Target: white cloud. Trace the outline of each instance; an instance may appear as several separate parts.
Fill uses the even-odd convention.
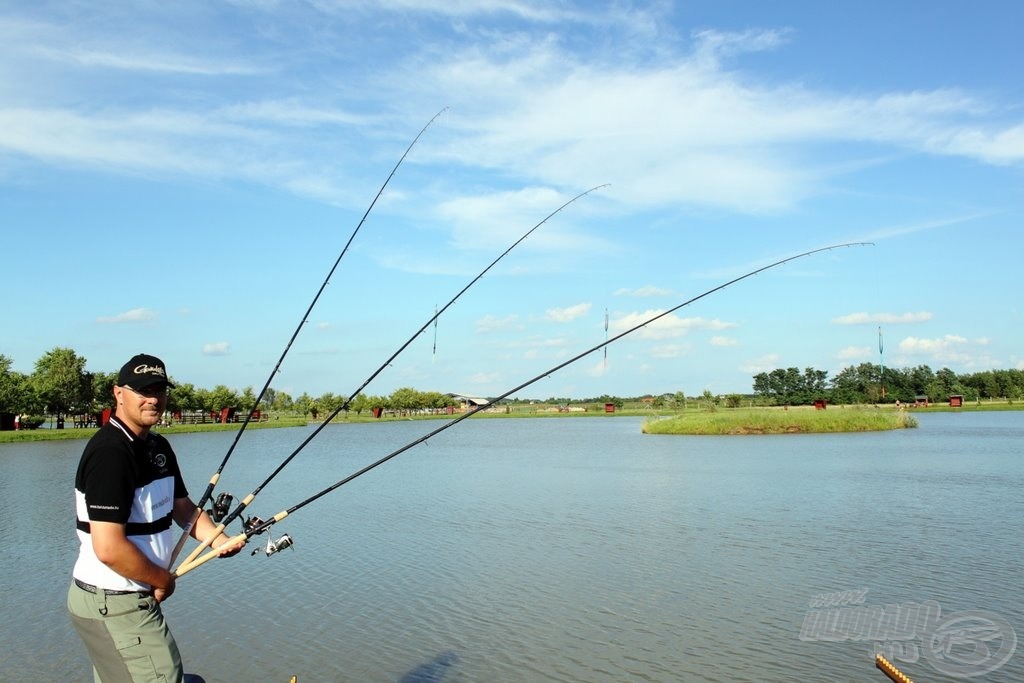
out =
[[[748,361],[740,367],[741,371],[747,374],[754,375],[764,372],[769,372],[777,368],[780,357],[778,354],[766,354],[757,358]]]
[[[848,325],[867,324],[897,324],[927,322],[933,318],[933,313],[925,311],[918,312],[908,312],[900,314],[888,313],[877,313],[857,312],[835,318],[831,321],[836,324]]]
[[[507,329],[518,326],[518,316],[512,314],[501,318],[491,315],[487,315],[475,322],[474,326],[476,331],[481,334],[486,334]]]
[[[620,288],[614,292],[614,296],[648,297],[663,296],[668,296],[672,294],[672,290],[658,287],[652,285],[648,285],[634,289]]]
[[[790,33],[778,30],[694,32],[689,53],[678,52],[678,39],[670,34],[640,51],[632,44],[638,34],[655,37],[668,6],[613,8],[597,13],[517,0],[459,2],[392,0],[383,10],[457,16],[450,32],[434,32],[396,52],[365,89],[356,80],[333,99],[314,79],[298,79],[310,60],[339,83],[358,78],[363,69],[319,45],[345,44],[351,22],[317,22],[316,14],[352,13],[353,3],[321,0],[298,9],[268,0],[252,0],[241,7],[260,7],[285,23],[270,42],[292,59],[272,62],[246,52],[243,36],[234,42],[189,36],[209,48],[198,55],[176,47],[161,31],[164,15],[140,10],[131,15],[134,41],[123,39],[121,20],[68,22],[70,28],[10,19],[0,29],[10,55],[29,64],[45,60],[48,80],[19,78],[0,118],[0,147],[31,158],[128,174],[146,171],[255,181],[328,201],[345,202],[365,170],[358,162],[357,146],[407,124],[384,112],[372,117],[359,113],[391,98],[413,111],[419,102],[451,103],[446,144],[418,148],[420,163],[461,167],[483,178],[496,169],[517,188],[575,188],[583,177],[611,183],[614,202],[635,207],[711,206],[756,213],[781,211],[818,192],[860,157],[816,167],[807,160],[819,145],[832,150],[878,144],[935,154],[956,155],[1002,165],[1024,160],[1024,124],[984,118],[989,105],[956,90],[917,90],[843,96],[796,81],[759,85],[732,66],[736,55],[783,49]],[[529,207],[524,196],[492,194],[484,181],[468,197],[440,206],[440,216],[451,219],[453,243],[477,247],[491,239],[502,242],[521,216],[502,216],[502,207]],[[74,88],[96,80],[81,78],[81,70],[139,72],[136,90],[113,78],[100,106],[77,106]],[[585,30],[597,25],[617,26],[623,41],[594,54],[546,29],[555,23]],[[551,248],[564,248],[589,236],[552,228],[536,237]],[[506,31],[484,22],[511,14],[540,30]],[[146,83],[150,75],[188,78],[188,88]],[[367,16],[383,6],[365,1],[356,6]],[[300,25],[317,25],[315,46]],[[65,91],[68,97],[47,99],[34,93]],[[330,135],[307,135],[310,127],[330,127]],[[352,103],[354,90],[366,90],[365,101]],[[649,57],[658,48],[667,51],[659,61]]]
[[[836,355],[837,359],[846,361],[849,360],[862,360],[871,357],[873,352],[872,347],[862,346],[849,346],[840,350]]]
[[[96,322],[104,324],[128,323],[141,322],[147,322],[157,319],[157,314],[153,311],[146,308],[137,308],[112,316],[96,318]]]
[[[645,325],[632,334],[637,338],[658,340],[679,337],[691,330],[722,330],[736,327],[735,323],[724,322],[718,319],[709,320],[701,317],[682,318],[673,314],[664,315],[653,322],[645,322],[665,312],[658,309],[651,309],[646,311],[628,313],[609,322],[609,331],[614,334],[619,334],[639,325]]]
[[[520,248],[529,251],[541,249],[556,251],[589,251],[607,248],[607,241],[587,232],[574,231],[571,225],[572,216],[586,211],[586,196],[566,206],[566,202],[572,198],[545,186],[534,186],[508,191],[487,192],[481,191],[468,195],[463,193],[439,203],[435,210],[437,218],[451,229],[451,245],[459,249],[492,251],[509,247],[530,233]],[[551,213],[562,206],[567,212],[557,211],[558,221]]]
[[[500,372],[479,372],[472,375],[469,379],[470,384],[475,385],[486,385],[493,384],[500,380],[501,376]]]
[[[550,348],[563,348],[567,346],[568,340],[564,338],[548,338],[544,339],[533,339],[528,342],[529,346],[535,349]]]
[[[581,303],[569,307],[548,309],[545,314],[545,318],[550,321],[562,323],[571,321],[579,318],[585,315],[591,310],[591,303]]]
[[[939,355],[950,351],[955,348],[960,348],[969,341],[962,336],[949,334],[941,338],[929,339],[912,337],[908,337],[899,342],[899,351],[910,354],[924,354]]]
[[[230,343],[222,341],[221,342],[209,343],[203,345],[202,352],[203,355],[214,356],[220,356],[227,355],[230,351]]]
[[[650,356],[663,359],[680,357],[688,353],[689,347],[685,345],[675,344],[664,345],[654,346],[650,351]]]
[[[129,52],[98,49],[94,50],[75,48],[40,48],[37,53],[57,61],[67,61],[83,67],[95,67],[138,72],[173,73],[189,75],[220,76],[253,75],[260,72],[249,65],[223,63],[219,64],[200,60],[184,55],[168,54],[140,51]]]
[[[722,347],[735,346],[739,344],[738,340],[732,337],[722,336],[713,336],[708,342],[713,346]]]
[[[948,334],[942,337],[929,339],[925,338],[907,337],[900,342],[899,350],[909,360],[922,357],[930,358],[931,362],[949,365],[960,365],[966,368],[988,368],[999,367],[1003,362],[993,358],[981,348],[987,346],[988,340],[984,339],[972,341],[960,335]]]
[[[602,359],[598,361],[585,370],[586,374],[591,377],[601,377],[608,373],[609,368],[602,358]]]

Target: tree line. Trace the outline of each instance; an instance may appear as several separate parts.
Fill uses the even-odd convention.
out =
[[[71,349],[57,347],[47,352],[35,362],[33,373],[22,373],[12,369],[13,360],[0,354],[0,414],[24,416],[22,423],[29,427],[43,423],[45,416],[53,416],[61,426],[68,417],[83,415],[96,415],[113,405],[112,391],[117,379],[117,372],[90,372],[85,369],[87,360]],[[251,386],[239,392],[221,384],[211,389],[199,388],[190,383],[178,382],[171,378],[175,388],[169,393],[167,409],[172,413],[191,412],[219,413],[224,407],[249,412],[256,404],[256,395]],[[348,408],[358,414],[376,407],[400,411],[443,409],[454,404],[454,398],[437,392],[423,392],[408,388],[396,389],[390,396],[358,395]],[[346,397],[328,392],[316,398],[305,393],[296,398],[270,387],[261,402],[264,409],[293,412],[316,417],[321,414],[330,414],[344,405]]]
[[[968,401],[987,399],[1020,400],[1024,395],[1024,370],[990,370],[959,375],[947,367],[934,372],[927,364],[909,368],[882,368],[879,364],[863,363],[856,366],[848,366],[829,379],[828,372],[808,367],[802,371],[795,367],[759,373],[753,377],[753,389],[755,396],[774,405],[794,405],[811,404],[822,399],[839,404],[912,402],[924,396],[933,402],[945,402],[951,395],[959,395]]]

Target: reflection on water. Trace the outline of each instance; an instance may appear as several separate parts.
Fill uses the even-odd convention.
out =
[[[452,672],[452,668],[458,661],[458,655],[453,651],[448,651],[440,654],[428,663],[419,666],[402,676],[399,683],[444,683]]]
[[[1017,449],[1024,432],[1024,413],[924,414],[919,429],[873,434],[722,437],[642,436],[638,419],[614,417],[466,421],[318,500],[271,528],[275,538],[286,531],[296,542],[287,552],[212,561],[182,579],[166,610],[189,667],[210,681],[401,681],[694,681],[885,680],[873,667],[873,641],[801,639],[801,631],[815,595],[866,588],[866,606],[936,601],[944,613],[983,609],[1024,630],[1024,600],[1019,590],[1024,494],[1024,470]],[[0,514],[8,534],[0,565],[5,581],[0,680],[89,680],[84,653],[63,614],[63,598],[75,552],[71,489],[82,441],[0,446]],[[435,427],[434,422],[341,425],[325,429],[256,499],[249,511],[268,519]],[[300,428],[247,432],[224,472],[219,489],[241,497],[253,490],[310,431]],[[234,435],[219,433],[172,436],[193,492],[200,493]],[[923,658],[896,663],[914,679],[951,680]],[[1016,655],[984,681],[1024,681],[1024,668]]]

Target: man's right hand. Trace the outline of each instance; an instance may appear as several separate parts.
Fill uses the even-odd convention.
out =
[[[176,586],[176,578],[174,574],[170,572],[167,572],[167,582],[165,586],[161,587],[154,586],[153,591],[153,596],[159,604],[172,595]]]

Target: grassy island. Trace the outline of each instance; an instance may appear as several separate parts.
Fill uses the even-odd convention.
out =
[[[661,419],[649,420],[641,427],[644,434],[706,435],[786,434],[795,433],[829,433],[879,431],[917,427],[917,421],[905,411],[870,408],[834,408],[823,410],[802,407],[789,409],[769,408],[729,409],[720,411],[692,413]]]

